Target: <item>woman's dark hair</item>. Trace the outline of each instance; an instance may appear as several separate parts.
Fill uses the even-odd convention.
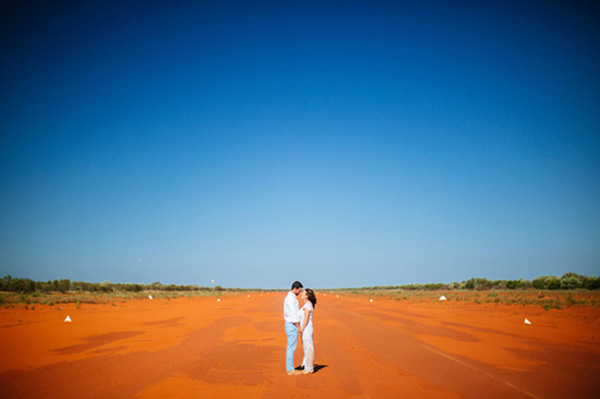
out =
[[[315,306],[316,307],[317,300],[314,291],[311,289],[308,288],[304,290],[306,291],[307,298],[312,304],[314,309]]]

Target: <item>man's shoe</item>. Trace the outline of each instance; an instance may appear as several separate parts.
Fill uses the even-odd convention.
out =
[[[303,373],[299,370],[291,370],[293,371],[288,371],[287,374],[291,376],[297,375],[301,375]]]

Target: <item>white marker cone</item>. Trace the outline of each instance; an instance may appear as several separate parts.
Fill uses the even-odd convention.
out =
[[[529,325],[533,324],[526,318],[525,317],[524,323]]]
[[[439,300],[441,301],[445,301],[448,299],[443,295],[441,296],[440,296]]]
[[[370,299],[370,302],[373,302],[373,299]]]
[[[72,322],[72,321],[69,315],[65,318],[64,322]]]
[[[150,295],[149,294],[149,299],[151,300],[154,298]]]
[[[221,301],[219,297],[217,300],[217,302],[220,302]]]

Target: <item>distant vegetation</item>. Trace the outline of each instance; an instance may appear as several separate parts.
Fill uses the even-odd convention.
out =
[[[438,283],[428,284],[413,284],[397,286],[380,286],[335,290],[339,293],[364,296],[374,298],[427,303],[439,303],[440,294],[446,296],[449,304],[460,303],[518,305],[528,305],[539,306],[545,310],[561,309],[565,307],[582,306],[600,307],[600,277],[588,277],[572,273],[566,273],[562,277],[550,276],[542,276],[531,281],[523,279],[515,280],[489,280],[485,278],[474,278],[461,282],[456,282],[449,284]]]
[[[210,287],[202,287],[195,285],[165,285],[159,282],[146,284],[101,282],[103,283],[72,282],[68,279],[55,280],[44,282],[40,282],[25,278],[14,278],[9,275],[0,280],[0,304],[14,304],[18,303],[54,305],[64,303],[77,303],[78,307],[82,303],[101,303],[106,304],[138,298],[146,298],[150,295],[157,299],[170,299],[184,296],[188,297],[195,296],[219,296],[248,290],[236,288],[224,288],[220,286]]]
[[[589,277],[570,272],[561,277],[551,276],[542,276],[530,281],[525,279],[513,280],[489,280],[485,278],[474,278],[461,282],[455,282],[448,284],[440,283],[418,284],[414,284],[395,286],[382,286],[364,287],[361,289],[380,290],[391,290],[396,289],[412,291],[415,290],[424,290],[428,291],[439,290],[504,290],[527,289],[550,290],[570,290],[577,289],[596,290],[600,289],[600,277]]]
[[[195,285],[164,285],[159,282],[148,284],[126,283],[112,283],[107,281],[101,283],[73,282],[67,279],[40,282],[25,278],[14,278],[7,274],[0,282],[0,291],[26,294],[37,293],[61,293],[78,292],[119,293],[152,291],[157,292],[202,292],[215,291],[220,292],[224,291],[233,292],[249,290],[234,288],[224,288],[220,286],[210,287],[203,287]],[[437,283],[364,287],[361,289],[378,290],[391,290],[396,289],[412,291],[457,290],[503,290],[526,289],[555,290],[568,290],[577,289],[596,290],[600,289],[600,277],[589,277],[569,272],[560,277],[552,276],[542,276],[530,281],[525,279],[513,280],[489,280],[485,278],[474,278],[461,282],[454,282],[449,284]]]
[[[458,303],[485,304],[520,305],[524,306],[529,305],[539,306],[545,310],[560,309],[571,307],[600,307],[600,290],[572,290],[522,289],[464,290],[415,290],[356,288],[331,291],[338,294],[360,296],[378,300],[391,300],[402,301],[406,300],[413,304],[418,303],[436,304],[447,303],[451,307]],[[440,301],[441,294],[446,297],[446,301]]]
[[[77,292],[101,292],[105,293],[122,292],[163,291],[191,292],[212,291],[240,291],[240,289],[222,288],[220,285],[213,288],[194,285],[163,285],[159,281],[151,284],[119,283],[104,282],[100,283],[72,282],[68,279],[55,280],[51,281],[43,282],[34,281],[30,279],[13,278],[9,275],[3,278],[0,282],[0,291],[24,293],[48,293],[55,292],[66,293],[74,291]]]
[[[432,302],[437,302],[440,294],[448,295],[448,302],[497,303],[518,305],[538,305],[547,310],[573,306],[600,306],[600,277],[588,277],[572,273],[567,273],[560,277],[543,276],[530,281],[524,279],[514,280],[488,280],[484,278],[472,278],[463,282],[401,285],[397,286],[380,286],[357,288],[335,289],[339,294],[366,295],[378,298]],[[82,304],[100,304],[117,306],[114,302],[122,302],[132,299],[142,299],[151,296],[155,299],[168,299],[182,297],[220,296],[248,291],[277,291],[277,290],[226,288],[220,286],[210,287],[202,287],[195,285],[166,285],[156,282],[151,284],[117,283],[106,282],[100,283],[72,282],[67,279],[39,282],[29,279],[5,277],[0,280],[0,303],[7,307],[13,307],[17,304],[25,304],[25,308],[33,309],[39,304],[52,306],[67,303],[76,303],[78,308]]]

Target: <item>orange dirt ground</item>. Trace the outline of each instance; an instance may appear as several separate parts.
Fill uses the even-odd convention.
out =
[[[36,306],[27,310],[22,306],[0,310],[0,396],[6,398],[428,398],[600,398],[600,309],[591,307],[544,311],[540,306],[480,304],[453,301],[420,303],[348,296],[317,292],[318,300],[314,316],[314,336],[317,372],[311,375],[287,376],[285,372],[285,337],[282,313],[284,293],[223,296],[220,302],[210,297],[196,298],[132,300],[115,305],[84,305]],[[299,340],[294,364],[301,364],[302,348]],[[73,323],[63,322],[69,314]],[[523,324],[526,317],[532,325]]]

